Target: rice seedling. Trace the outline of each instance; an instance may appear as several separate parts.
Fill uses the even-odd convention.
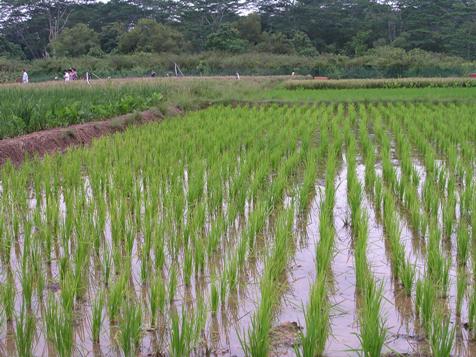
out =
[[[168,287],[168,299],[171,304],[174,301],[177,287],[178,281],[177,273],[175,269],[176,268],[172,268],[170,272]]]
[[[364,290],[363,288],[363,302],[359,317],[360,332],[358,336],[361,345],[361,349],[364,356],[380,356],[387,336],[387,330],[380,314],[381,310],[382,292],[382,285],[377,286],[372,280],[368,280]]]
[[[3,310],[6,318],[6,322],[12,322],[14,317],[15,299],[15,287],[12,275],[8,273],[6,280],[2,285],[1,290],[1,298]]]
[[[118,337],[120,345],[125,356],[132,356],[136,355],[136,349],[138,348],[140,341],[142,329],[141,327],[142,323],[142,309],[137,303],[126,298],[121,309],[121,318],[119,322],[119,335]]]
[[[161,313],[165,312],[165,308],[167,300],[166,293],[165,285],[161,276],[157,274],[156,278],[151,284],[149,290],[150,312],[151,326],[154,327],[156,322],[159,310]]]
[[[456,301],[456,316],[461,316],[461,314],[462,304],[467,287],[467,278],[466,271],[462,268],[458,269],[457,278],[457,285],[456,292],[457,290]]]
[[[431,324],[433,315],[434,303],[436,299],[434,286],[430,279],[418,280],[416,286],[416,311],[418,315],[422,322],[424,329],[428,332],[431,328]]]
[[[73,310],[68,310],[62,306],[57,304],[56,299],[50,295],[48,299],[46,310],[46,315],[45,319],[46,323],[48,339],[52,342],[59,356],[64,357],[69,356],[73,353],[74,339]]]
[[[107,302],[109,318],[112,323],[116,322],[119,316],[121,305],[122,300],[123,301],[124,297],[124,293],[126,290],[126,276],[122,275],[113,283],[109,291],[108,298],[108,302]]]
[[[91,323],[93,343],[99,343],[100,339],[101,327],[103,320],[104,297],[101,291],[96,297],[93,303],[92,308],[92,316]]]
[[[210,296],[211,306],[211,310],[213,315],[216,315],[218,309],[219,301],[219,293],[217,285],[214,279],[212,279],[212,281],[210,285],[211,287]]]
[[[195,321],[192,316],[188,315],[186,311],[182,308],[181,314],[176,313],[172,313],[171,318],[170,344],[169,349],[170,356],[177,357],[190,355],[192,349],[192,345],[194,338],[194,325]]]
[[[295,345],[295,351],[297,356],[310,357],[319,356],[323,355],[328,337],[330,333],[330,326],[329,322],[330,312],[330,306],[327,299],[326,288],[326,275],[321,275],[313,285],[312,288],[309,302],[305,310],[305,321],[306,327],[305,332],[300,332],[300,345]]]
[[[464,266],[467,264],[467,261],[469,257],[469,243],[470,239],[468,231],[466,225],[462,222],[459,226],[457,233],[457,256],[458,264]]]
[[[414,264],[410,264],[405,261],[403,261],[402,266],[399,270],[401,273],[400,278],[401,276],[401,281],[404,289],[407,296],[411,296],[415,278],[415,266]]]
[[[25,307],[22,306],[20,313],[16,320],[15,341],[18,356],[23,357],[28,357],[33,356],[33,346],[35,335],[35,321],[34,317],[31,313],[27,312]]]
[[[436,313],[433,317],[431,324],[431,329],[429,333],[429,338],[431,349],[432,355],[438,357],[447,357],[451,356],[454,340],[455,342],[455,328],[450,326],[450,321],[446,316],[442,316],[441,313]]]

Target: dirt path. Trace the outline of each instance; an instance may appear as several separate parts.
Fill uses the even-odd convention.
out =
[[[42,157],[46,154],[59,151],[62,152],[71,147],[90,144],[96,138],[125,130],[129,126],[143,124],[162,120],[166,116],[172,116],[179,115],[183,112],[178,108],[168,108],[165,113],[155,110],[150,110],[121,116],[102,121],[91,122],[82,124],[74,125],[63,128],[55,128],[29,134],[9,139],[0,140],[0,166],[9,160],[15,164],[20,164],[26,157],[38,156]]]

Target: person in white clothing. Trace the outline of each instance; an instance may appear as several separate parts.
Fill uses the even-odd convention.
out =
[[[23,71],[22,78],[22,82],[23,84],[27,84],[29,81],[28,73],[27,72],[25,68]]]
[[[69,70],[66,70],[64,73],[64,80],[65,82],[70,81],[70,74]]]

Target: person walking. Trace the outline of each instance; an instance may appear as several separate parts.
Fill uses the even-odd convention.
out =
[[[27,84],[29,81],[29,77],[27,72],[26,69],[23,69],[22,79],[22,83],[25,84]]]
[[[70,81],[71,77],[70,79],[70,74],[69,70],[65,70],[64,75],[64,81],[66,82]]]

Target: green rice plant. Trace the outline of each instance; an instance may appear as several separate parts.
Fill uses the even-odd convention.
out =
[[[450,357],[455,339],[455,328],[450,326],[450,322],[448,317],[444,316],[440,313],[436,313],[433,317],[431,323],[431,329],[429,333],[429,340],[431,348],[432,355],[436,357]]]
[[[177,273],[175,269],[176,268],[171,268],[170,272],[168,288],[168,299],[171,304],[174,301],[177,287],[178,282]]]
[[[325,349],[326,342],[330,332],[330,325],[329,321],[330,315],[330,305],[326,293],[326,275],[321,275],[312,286],[310,298],[305,310],[305,319],[306,327],[305,332],[300,331],[300,345],[295,344],[294,349],[297,356],[308,357],[322,356]]]
[[[476,291],[473,286],[470,296],[468,300],[468,329],[470,333],[471,338],[474,340],[476,337]]]
[[[12,274],[8,274],[6,279],[4,283],[2,284],[1,289],[1,298],[3,309],[7,322],[12,322],[14,317],[15,301],[15,285]]]
[[[415,264],[410,264],[403,260],[401,268],[399,269],[400,273],[400,278],[404,289],[407,296],[411,296],[415,278]]]
[[[192,253],[189,249],[185,249],[184,251],[183,272],[184,282],[186,286],[190,286],[191,282],[191,278],[193,271],[193,257]]]
[[[102,272],[103,282],[106,287],[109,286],[111,271],[112,260],[110,250],[105,247],[103,252],[104,254],[101,267],[102,267]]]
[[[219,301],[220,298],[219,293],[215,279],[216,278],[212,278],[212,280],[210,284],[210,298],[212,315],[216,315],[218,309]]]
[[[383,185],[381,180],[378,176],[375,181],[375,195],[374,200],[375,210],[378,218],[381,214],[381,210],[383,198]]]
[[[457,282],[456,309],[456,316],[461,316],[462,303],[463,301],[467,286],[467,278],[466,271],[462,268],[458,269],[457,278]]]
[[[170,356],[175,357],[189,356],[192,350],[192,346],[194,329],[194,325],[195,321],[192,316],[188,316],[184,308],[182,306],[182,311],[180,315],[175,312],[171,314],[171,320],[170,343],[169,350]]]
[[[16,349],[19,357],[28,357],[33,356],[33,345],[35,336],[35,332],[36,326],[34,317],[31,313],[27,312],[25,306],[22,306],[19,316],[16,319],[15,339]]]
[[[433,283],[430,279],[426,278],[422,280],[418,280],[416,287],[416,312],[421,321],[422,325],[427,333],[431,328],[431,324],[433,315],[434,305],[436,298],[436,294]]]
[[[93,343],[99,343],[100,339],[101,327],[103,320],[104,297],[103,293],[101,291],[96,297],[93,303],[92,308],[92,317],[91,322]]]
[[[167,299],[166,296],[166,291],[164,283],[160,274],[157,274],[155,279],[151,284],[149,292],[150,307],[151,325],[154,328],[159,311],[164,313]]]
[[[459,265],[464,266],[467,264],[467,261],[469,257],[469,243],[470,239],[466,224],[465,225],[462,221],[458,227],[457,238],[457,260]]]
[[[141,263],[140,276],[141,282],[144,286],[146,284],[149,278],[150,264],[150,257],[149,252],[145,249],[143,248],[142,252]]]
[[[272,283],[268,280],[263,280],[261,287],[261,300],[258,309],[252,317],[251,328],[246,337],[246,340],[240,337],[240,344],[246,356],[267,356],[269,352],[269,332],[271,328],[271,322],[273,311],[273,306],[276,299],[276,290]]]
[[[75,278],[70,270],[67,270],[62,281],[60,282],[61,290],[60,295],[62,307],[67,311],[72,311],[74,307],[75,298],[76,290],[76,283]]]
[[[372,280],[369,280],[363,292],[363,302],[359,316],[360,333],[359,333],[358,337],[361,344],[362,354],[365,356],[380,356],[387,336],[387,330],[384,322],[380,316],[381,309],[382,293],[383,286],[381,285],[377,286]]]
[[[24,303],[26,307],[30,308],[31,306],[33,293],[34,283],[34,279],[33,272],[25,266],[22,270],[21,277],[21,286],[22,290],[23,302]]]
[[[121,302],[123,301],[126,288],[127,281],[125,275],[121,275],[111,286],[109,291],[107,304],[109,317],[111,323],[116,323],[119,316],[121,306]]]
[[[55,298],[50,295],[48,301],[45,314],[46,314],[45,321],[46,321],[47,333],[48,338],[53,344],[59,356],[62,357],[71,356],[73,351],[74,341],[74,335],[73,312],[72,310],[68,311],[62,305],[58,305]]]
[[[142,330],[141,328],[142,320],[142,309],[137,303],[126,298],[121,308],[122,312],[120,321],[119,322],[119,335],[118,337],[120,345],[125,356],[135,356],[140,342]]]

